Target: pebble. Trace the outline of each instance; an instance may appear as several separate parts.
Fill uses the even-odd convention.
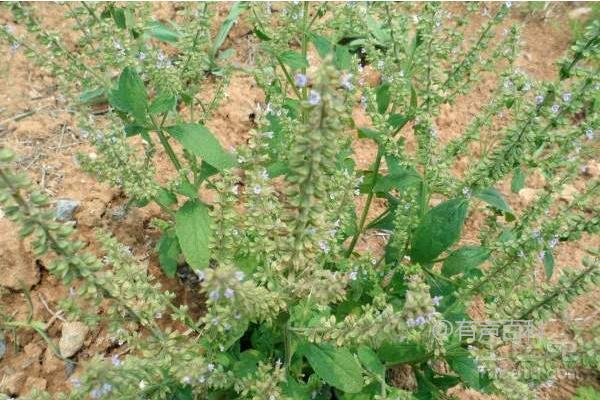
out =
[[[73,220],[73,214],[78,208],[80,204],[79,201],[71,199],[58,199],[56,202],[55,214],[56,220],[65,222]]]
[[[71,357],[79,351],[83,345],[84,341],[89,329],[84,323],[76,321],[74,322],[67,322],[62,325],[62,330],[61,337],[59,341],[59,347],[61,355],[66,358]]]

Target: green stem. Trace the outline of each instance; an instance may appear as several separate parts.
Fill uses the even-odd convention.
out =
[[[379,170],[384,151],[380,146],[373,166],[373,170],[374,176],[371,185],[369,185],[369,192],[359,223],[358,229],[351,242],[346,254],[346,257],[349,257],[352,253],[362,232],[363,232],[368,214],[374,195],[375,194],[373,190],[377,182],[377,179],[379,174]]]

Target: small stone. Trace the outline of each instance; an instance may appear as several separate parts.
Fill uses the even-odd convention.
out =
[[[0,223],[0,253],[0,286],[16,291],[22,290],[24,288],[29,289],[40,281],[40,277],[39,269],[34,259],[25,248],[22,241],[18,238],[15,227],[10,221],[3,219]]]
[[[56,356],[50,348],[47,348],[45,352],[44,357],[42,364],[43,371],[48,374],[55,372],[63,368],[63,361]]]
[[[25,382],[26,378],[25,372],[15,372],[2,380],[2,389],[3,393],[10,395],[15,395],[19,394],[22,387]]]
[[[600,165],[597,161],[593,160],[591,160],[585,167],[585,175],[597,178],[598,177],[600,176]]]
[[[565,201],[568,202],[572,202],[574,199],[579,193],[575,187],[571,185],[565,185],[560,195],[560,199]]]
[[[519,191],[519,196],[524,204],[527,205],[534,201],[538,196],[538,190],[530,188],[524,188]]]
[[[29,358],[29,359],[35,362],[38,362],[41,357],[43,350],[38,344],[32,342],[32,343],[27,344],[24,348],[25,355],[26,354]]]
[[[67,322],[62,325],[62,331],[59,343],[59,347],[61,355],[68,358],[76,354],[82,347],[86,336],[89,330],[87,326],[80,322],[77,321],[73,322]]]
[[[47,381],[44,379],[40,377],[28,377],[25,382],[25,384],[22,389],[21,395],[25,395],[29,394],[32,390],[36,389],[40,391],[42,391],[46,389],[47,385]]]
[[[58,199],[56,202],[55,212],[55,216],[58,221],[62,221],[64,222],[73,220],[73,214],[79,206],[79,201],[71,199]]]
[[[578,7],[569,12],[568,15],[570,19],[575,19],[586,16],[588,14],[592,12],[592,8],[588,7]]]

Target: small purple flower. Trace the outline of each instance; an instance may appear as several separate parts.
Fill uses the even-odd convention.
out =
[[[320,240],[318,244],[320,248],[324,253],[328,253],[330,250],[330,248],[328,244],[324,240]]]
[[[224,296],[228,299],[229,299],[233,298],[234,294],[234,290],[230,288],[226,288],[224,292]]]
[[[507,1],[503,4],[505,4],[506,8],[510,8],[512,7],[512,3],[511,1]]]
[[[560,108],[561,107],[557,104],[553,104],[551,107],[551,111],[555,114],[557,114],[559,112]]]
[[[416,326],[419,326],[425,324],[427,320],[426,319],[424,316],[418,316],[415,320],[415,321]]]
[[[240,271],[236,271],[235,274],[236,279],[241,282],[242,281],[244,280],[245,276],[244,272]]]
[[[355,280],[357,279],[358,273],[355,271],[353,271],[349,273],[349,278],[354,281]]]
[[[341,77],[341,86],[347,90],[350,91],[354,89],[354,86],[351,80],[352,79],[352,75],[350,74],[346,74]]]
[[[467,198],[470,198],[472,195],[472,190],[470,188],[464,187],[462,190],[463,195]]]
[[[321,96],[319,92],[312,90],[311,91],[309,95],[308,102],[308,103],[313,106],[314,106],[318,105],[321,101]]]
[[[416,321],[414,319],[410,319],[410,318],[406,320],[406,323],[408,327],[414,327],[416,325]]]
[[[564,102],[570,102],[572,98],[572,94],[569,92],[567,92],[563,94],[562,98]]]
[[[120,360],[118,355],[113,355],[111,358],[111,362],[113,366],[118,367],[122,364],[122,361]]]
[[[553,248],[557,246],[559,242],[559,240],[558,236],[555,235],[548,243],[548,246],[551,248]]]
[[[544,97],[545,96],[539,95],[535,97],[535,101],[536,105],[541,105],[544,101]]]
[[[186,375],[182,379],[182,383],[185,384],[190,384],[191,382],[191,377]]]
[[[303,88],[307,86],[308,80],[306,76],[306,75],[299,73],[295,75],[294,79],[295,85],[299,88]]]
[[[14,53],[19,49],[20,45],[21,47],[20,43],[16,42],[13,42],[10,46],[11,53],[15,54]]]
[[[542,251],[539,252],[537,256],[540,261],[543,260],[546,254],[546,252],[542,250]]]
[[[585,133],[586,138],[591,141],[592,140],[594,139],[594,132],[592,128],[586,128]]]
[[[216,366],[212,363],[208,363],[210,364],[207,364],[207,368],[209,372],[210,372],[214,371],[215,367]]]
[[[199,280],[200,281],[204,281],[206,276],[205,277],[205,272],[201,270],[195,270],[195,272]]]
[[[253,189],[254,194],[259,195],[262,191],[262,187],[259,185],[255,185]]]
[[[436,296],[432,298],[432,302],[435,306],[439,306],[441,301],[443,297],[441,296]]]
[[[220,297],[220,292],[217,288],[217,290],[214,290],[209,293],[209,299],[213,301],[217,301]]]

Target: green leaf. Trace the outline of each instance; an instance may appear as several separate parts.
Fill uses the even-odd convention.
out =
[[[421,177],[415,169],[411,167],[402,167],[389,174],[378,179],[373,189],[374,192],[382,192],[386,193],[393,189],[397,189],[402,190],[411,187],[417,186],[421,181]]]
[[[512,209],[510,207],[505,201],[501,193],[494,188],[487,188],[473,194],[477,197],[490,205],[504,212],[512,213]]]
[[[192,387],[188,385],[184,385],[182,384],[177,386],[173,392],[172,397],[171,395],[170,400],[193,400],[194,396],[192,391]]]
[[[223,44],[235,22],[245,7],[244,3],[239,2],[235,2],[231,8],[228,15],[222,24],[213,42],[213,45],[211,49],[211,55],[214,59],[219,49]]]
[[[546,278],[549,279],[552,277],[555,263],[554,258],[552,253],[548,248],[544,253],[543,262]]]
[[[161,267],[166,276],[173,278],[177,271],[179,256],[181,252],[179,246],[177,238],[173,233],[165,232],[162,236],[157,244],[157,250]]]
[[[149,108],[149,114],[154,115],[159,114],[171,111],[174,109],[177,103],[177,99],[175,96],[168,94],[161,94],[154,99],[151,104]]]
[[[174,204],[177,204],[177,197],[170,191],[161,187],[159,190],[156,200],[159,204],[165,207],[168,207]]]
[[[379,359],[376,353],[370,348],[366,346],[360,346],[357,350],[357,354],[360,361],[367,370],[377,376],[381,377],[385,377],[385,368]]]
[[[198,124],[179,124],[166,129],[169,134],[182,144],[184,148],[193,154],[202,158],[206,162],[220,171],[232,167],[236,164],[233,156],[225,151],[211,132],[205,126]]]
[[[359,128],[358,131],[358,137],[361,138],[366,138],[374,140],[376,143],[380,143],[382,139],[382,135],[381,132],[376,131],[369,128]]]
[[[384,114],[389,106],[390,98],[390,83],[382,83],[376,90],[376,97],[377,109],[380,114]]]
[[[389,365],[411,363],[420,360],[428,354],[427,349],[420,344],[415,342],[410,342],[393,343],[384,343],[377,352],[379,359]]]
[[[396,129],[401,128],[411,119],[410,117],[405,115],[399,114],[394,114],[389,117],[388,122],[389,125]]]
[[[255,35],[260,39],[263,41],[270,41],[271,39],[266,33],[261,30],[257,28],[255,28],[254,31]]]
[[[89,105],[93,105],[103,103],[106,99],[106,89],[101,87],[99,88],[87,90],[81,93],[79,97],[79,101],[83,104]]]
[[[111,91],[109,97],[109,101],[112,106],[118,110],[123,112],[132,114],[138,123],[143,123],[146,117],[147,99],[147,93],[143,82],[133,67],[126,67],[120,75],[117,88]]]
[[[279,55],[279,57],[282,63],[294,69],[308,68],[308,62],[304,56],[300,53],[293,51],[289,50],[284,52]]]
[[[514,193],[518,193],[519,191],[525,187],[525,176],[521,168],[516,168],[513,173],[513,176],[511,182],[511,191]]]
[[[160,40],[170,43],[176,43],[181,37],[180,33],[175,30],[170,28],[163,24],[157,21],[152,21],[149,27],[149,31],[150,35]]]
[[[468,206],[468,201],[461,198],[446,201],[431,209],[427,213],[422,219],[413,236],[411,243],[411,257],[414,262],[425,263],[433,260],[440,254],[459,239],[462,227],[467,214]]]
[[[352,393],[356,393],[360,391],[364,385],[361,368],[347,348],[338,348],[328,343],[323,343],[320,345],[310,344],[306,346],[306,350],[305,355],[317,375],[327,383],[332,386],[345,392]]]
[[[443,263],[442,270],[442,275],[449,277],[461,273],[466,273],[472,269],[476,268],[486,260],[488,259],[490,252],[488,249],[480,246],[464,246],[452,252]]]
[[[349,52],[348,47],[339,45],[335,45],[335,51],[334,64],[338,69],[343,70],[349,69],[351,66],[351,56]]]
[[[480,389],[482,386],[480,380],[480,374],[478,370],[475,362],[472,358],[467,355],[462,354],[457,356],[448,356],[447,359],[451,367],[458,375],[465,384],[469,387],[476,389]]]
[[[323,59],[333,51],[333,46],[329,40],[326,37],[316,34],[311,35],[311,40],[315,47],[320,57]]]
[[[197,200],[188,200],[177,212],[175,216],[175,228],[180,247],[187,262],[193,268],[199,268],[203,269],[207,267],[209,262],[209,244],[211,233],[211,219],[206,206]]]
[[[122,29],[126,29],[127,25],[127,19],[125,13],[125,9],[123,8],[113,8],[112,11],[113,20],[114,20],[118,28]]]

